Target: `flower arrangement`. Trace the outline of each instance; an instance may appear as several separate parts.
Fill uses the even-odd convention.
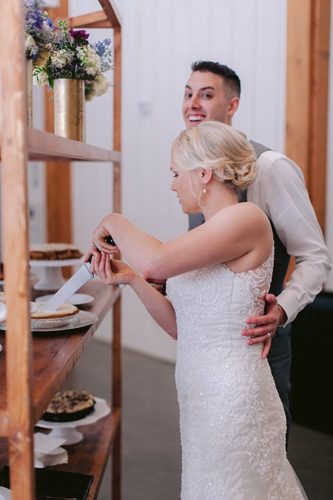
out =
[[[51,46],[55,27],[52,20],[44,9],[44,0],[25,0],[25,51],[27,60],[32,60],[34,65],[39,64],[46,57]]]
[[[88,43],[89,34],[84,30],[77,30],[69,29],[67,20],[59,20],[57,25],[53,31],[52,38],[52,42],[48,47],[48,57],[39,65],[35,65],[33,76],[35,85],[43,85],[48,84],[51,88],[55,79],[65,78],[72,79],[79,79],[85,81],[85,94],[86,100],[90,100],[95,96],[104,94],[110,85],[103,73],[110,69],[112,65],[111,39],[105,39],[93,44]]]

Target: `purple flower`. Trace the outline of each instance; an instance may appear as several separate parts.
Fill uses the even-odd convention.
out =
[[[82,40],[80,41],[85,42],[88,40],[89,36],[89,34],[84,30],[74,30],[72,27],[69,31],[71,36],[75,39]]]

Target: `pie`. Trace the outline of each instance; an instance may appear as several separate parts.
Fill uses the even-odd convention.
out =
[[[30,260],[58,260],[77,259],[82,257],[82,253],[75,245],[67,243],[42,243],[44,244],[33,245],[30,250]]]
[[[44,320],[56,318],[65,318],[70,317],[78,313],[79,309],[74,305],[67,303],[62,304],[58,309],[54,310],[49,310],[43,309],[44,303],[40,302],[36,304],[38,308],[31,313],[31,318],[35,320]]]
[[[95,400],[93,396],[86,391],[72,390],[66,390],[64,391],[57,392],[52,400],[49,404],[42,416],[43,420],[59,422],[63,422],[72,421],[83,418],[94,410]]]

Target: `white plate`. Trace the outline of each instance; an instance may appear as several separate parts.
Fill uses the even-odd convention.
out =
[[[84,435],[76,429],[76,426],[82,426],[94,423],[100,419],[106,416],[112,411],[105,400],[100,398],[95,397],[96,405],[95,403],[94,411],[85,417],[78,420],[66,422],[52,422],[40,419],[36,425],[43,428],[52,429],[48,436],[60,438],[66,439],[64,445],[68,445],[78,443],[84,439]]]
[[[94,323],[98,320],[98,316],[93,313],[84,311],[80,311],[75,317],[76,321],[72,321],[68,324],[54,328],[39,328],[33,329],[33,332],[37,332],[47,334],[51,332],[58,332],[62,331],[66,332],[66,331],[79,328],[90,325]],[[6,330],[6,325],[3,321],[0,325],[0,330]]]
[[[78,426],[83,426],[94,423],[100,419],[108,415],[111,411],[111,410],[105,399],[94,397],[96,403],[94,409],[95,410],[82,418],[77,420],[62,422],[56,422],[48,421],[41,419],[35,424],[39,427],[51,429],[70,428],[74,428]]]
[[[75,293],[75,294],[70,297],[70,298],[66,300],[66,302],[75,305],[81,305],[88,304],[94,301],[95,300],[93,296],[86,294]],[[35,299],[35,302],[46,302],[52,298],[54,294],[49,294],[51,295],[47,295],[41,296]]]

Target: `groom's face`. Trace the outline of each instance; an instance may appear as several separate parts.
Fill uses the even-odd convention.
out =
[[[208,71],[194,71],[185,86],[183,105],[182,109],[183,117],[186,127],[192,127],[197,125],[202,122],[210,120],[216,120],[231,125],[232,117],[238,107],[239,97],[231,97],[222,77]]]

